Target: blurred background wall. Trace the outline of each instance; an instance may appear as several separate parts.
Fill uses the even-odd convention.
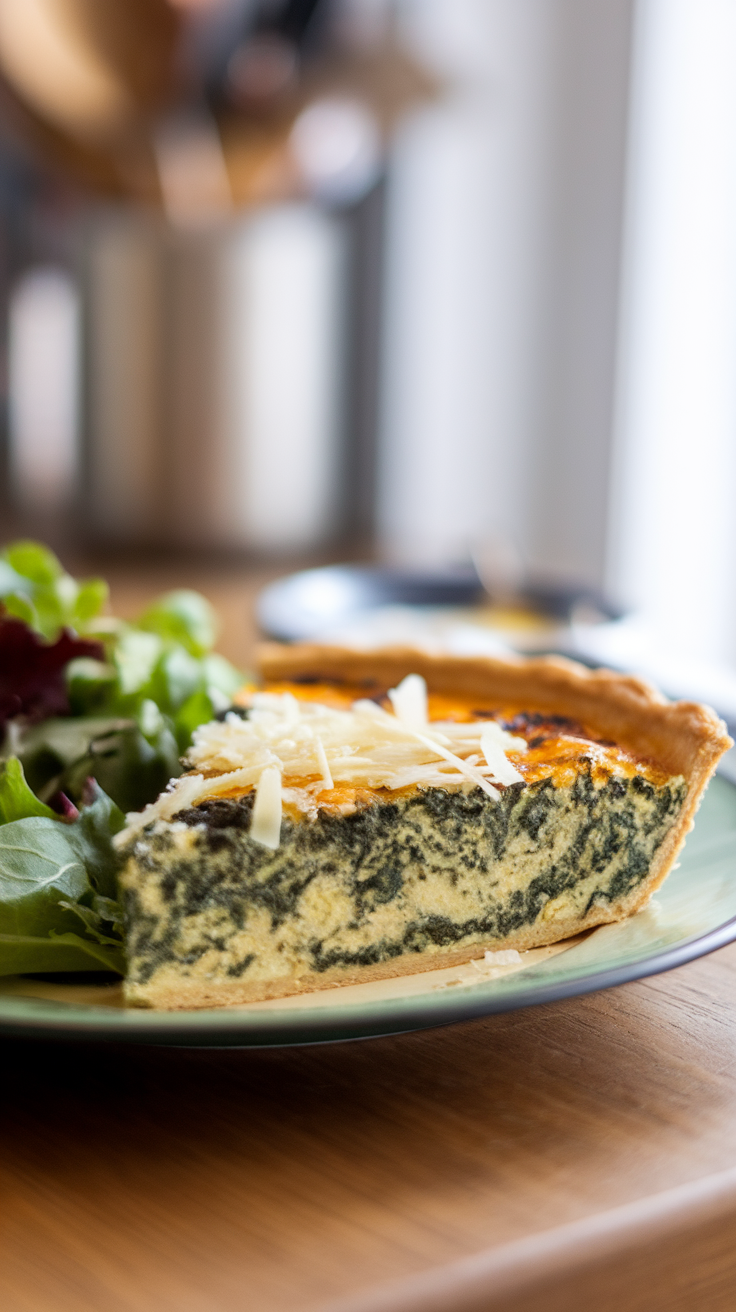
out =
[[[628,0],[591,4],[584,0],[419,0],[402,9],[407,39],[436,71],[447,91],[435,105],[407,119],[396,136],[391,163],[380,532],[389,549],[408,560],[464,555],[471,540],[508,535],[531,567],[602,583],[605,572],[607,504],[629,90],[632,7]]]
[[[80,0],[0,0],[0,66],[5,78],[0,169],[6,414],[4,473],[6,513],[34,525],[63,521],[97,540],[271,553],[360,553],[418,567],[467,561],[594,583],[635,608],[644,625],[680,655],[736,664],[732,600],[736,562],[732,523],[736,413],[736,12],[731,0],[344,0],[317,6],[223,0],[86,5]],[[62,87],[55,98],[27,62],[31,39]]]

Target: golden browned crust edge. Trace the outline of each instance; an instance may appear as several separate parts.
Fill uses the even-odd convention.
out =
[[[423,675],[431,691],[471,696],[574,718],[637,753],[654,760],[689,783],[683,810],[655,857],[649,876],[630,896],[607,908],[594,907],[583,921],[571,917],[542,922],[504,940],[488,940],[445,953],[439,951],[365,967],[263,982],[179,980],[170,985],[125,986],[128,1003],[174,1010],[240,1004],[458,966],[482,955],[485,950],[515,949],[522,951],[555,943],[598,925],[624,919],[642,908],[665,879],[683,845],[708,782],[721,756],[733,745],[723,722],[706,705],[669,701],[645,680],[603,669],[593,670],[562,657],[523,658],[461,657],[431,654],[403,646],[367,652],[315,645],[283,646],[269,643],[260,648],[259,663],[264,679],[289,680],[305,676],[357,683],[371,680],[392,687],[410,672]]]
[[[264,644],[259,650],[259,667],[265,680],[289,680],[304,677],[360,683],[371,681],[390,687],[412,671],[424,676],[431,691],[481,697],[497,704],[516,704],[526,709],[569,715],[640,755],[655,760],[672,774],[681,774],[693,783],[693,772],[700,775],[704,769],[706,781],[723,753],[733,744],[722,721],[704,704],[670,701],[643,679],[604,669],[590,669],[564,657],[465,657],[431,653],[407,647],[392,647],[368,651],[307,644],[294,645]]]

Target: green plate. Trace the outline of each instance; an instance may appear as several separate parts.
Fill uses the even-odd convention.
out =
[[[0,1032],[21,1036],[77,1040],[83,1039],[188,1046],[272,1046],[304,1044],[386,1035],[453,1023],[493,1013],[549,1002],[621,984],[674,968],[736,940],[736,786],[719,776],[710,785],[680,863],[647,909],[625,922],[602,927],[567,943],[522,954],[514,963],[486,962],[245,1006],[203,1011],[162,1012],[128,1009],[123,1005],[120,984],[51,983],[47,980],[17,977],[0,981]]]

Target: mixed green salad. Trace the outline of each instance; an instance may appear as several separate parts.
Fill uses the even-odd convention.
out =
[[[33,541],[18,541],[0,551],[0,974],[102,970],[124,973],[123,924],[116,896],[117,861],[111,838],[124,826],[124,812],[142,809],[182,770],[180,762],[195,728],[229,707],[245,676],[212,650],[217,632],[215,612],[203,596],[188,590],[173,591],[160,598],[133,624],[107,614],[108,588],[102,579],[75,580],[47,547]]]

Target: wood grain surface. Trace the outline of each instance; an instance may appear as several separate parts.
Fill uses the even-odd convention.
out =
[[[527,1308],[543,1289],[545,1308],[572,1308],[585,1287],[597,1309],[723,1309],[736,1307],[736,1190],[723,1175],[736,1163],[736,946],[677,972],[603,994],[436,1031],[316,1048],[239,1052],[67,1046],[16,1042],[4,1044],[0,1125],[4,1167],[0,1280],[4,1312],[177,1311],[304,1308],[385,1309]],[[604,1244],[585,1224],[636,1203],[640,1210],[612,1221]],[[550,1266],[538,1244],[551,1229],[562,1266]],[[676,1202],[662,1223],[662,1194],[680,1189]],[[467,1259],[481,1261],[480,1281],[468,1282]]]
[[[558,1312],[587,1307],[610,1312],[734,1312],[736,1299],[736,945],[672,973],[606,993],[438,1030],[362,1042],[279,1050],[211,1051],[2,1042],[1,1059],[0,1307],[6,1312],[282,1312],[477,1312]],[[253,632],[245,613],[254,580],[230,579],[231,657],[242,659]],[[138,605],[149,584],[115,585],[125,609]]]

